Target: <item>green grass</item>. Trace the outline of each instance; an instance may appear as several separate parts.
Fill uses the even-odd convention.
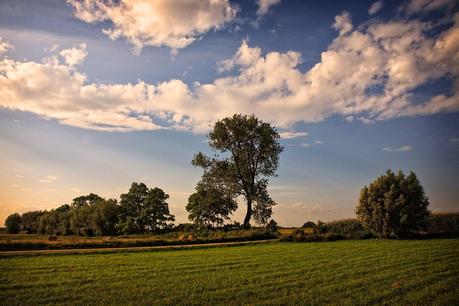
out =
[[[46,304],[121,304],[126,305],[179,304],[314,304],[373,304],[422,305],[426,304],[459,305],[459,239],[445,239],[443,240],[393,241],[370,240],[362,241],[343,241],[324,243],[273,243],[245,246],[167,251],[80,255],[23,256],[0,259],[0,303],[4,305],[27,304],[31,305]]]
[[[199,233],[173,232],[161,235],[146,234],[144,235],[110,236],[94,237],[70,236],[57,236],[57,241],[48,241],[48,235],[32,234],[0,234],[0,251],[27,250],[66,249],[80,249],[105,248],[126,247],[159,246],[176,245],[209,243],[224,242],[249,241],[271,239],[276,238],[275,234],[267,232],[262,229],[250,229],[252,230],[212,231]]]

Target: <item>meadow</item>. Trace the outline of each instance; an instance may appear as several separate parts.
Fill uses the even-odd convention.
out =
[[[277,242],[254,245],[212,248],[145,252],[110,253],[85,255],[57,255],[21,256],[0,258],[0,304],[5,305],[31,304],[35,305],[50,304],[123,304],[127,305],[202,304],[214,305],[263,304],[343,304],[454,305],[459,303],[459,239],[415,240],[373,240],[351,240],[320,243],[285,243]]]

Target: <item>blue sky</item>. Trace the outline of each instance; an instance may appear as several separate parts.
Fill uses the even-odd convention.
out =
[[[331,220],[353,216],[360,189],[388,169],[414,171],[424,185],[433,211],[458,211],[459,151],[459,14],[454,1],[225,1],[191,1],[186,8],[180,0],[167,2],[131,0],[109,3],[97,0],[79,1],[16,1],[0,2],[0,161],[2,168],[0,175],[0,223],[11,212],[53,208],[79,195],[94,192],[106,197],[118,198],[134,180],[162,188],[171,196],[169,203],[179,222],[187,222],[186,202],[201,174],[189,164],[195,152],[208,150],[205,141],[209,124],[232,113],[253,113],[277,127],[284,146],[278,176],[271,181],[270,194],[278,202],[273,217],[283,226],[301,225],[306,220]],[[244,212],[242,203],[233,219],[240,221]]]

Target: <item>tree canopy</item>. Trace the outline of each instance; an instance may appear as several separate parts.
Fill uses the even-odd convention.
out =
[[[165,201],[170,197],[161,188],[149,188],[143,183],[139,183],[133,182],[127,194],[120,195],[121,221],[118,227],[125,233],[146,232],[144,231],[156,232],[166,227],[168,221],[174,221],[175,217],[170,214],[168,203]]]
[[[189,213],[189,219],[195,222],[200,227],[221,226],[224,222],[224,221],[229,219],[229,215],[237,208],[237,203],[232,197],[225,194],[222,191],[211,186],[206,187],[204,184],[200,183],[196,188],[196,192],[190,195],[186,209]]]
[[[366,185],[361,191],[359,203],[356,209],[357,216],[364,225],[374,233],[384,238],[405,236],[423,228],[428,220],[429,214],[427,209],[429,202],[424,190],[416,175],[412,172],[406,177],[401,170],[395,175],[390,169],[385,174],[379,177],[367,187]]]
[[[15,213],[8,216],[5,221],[6,231],[8,233],[14,234],[19,233],[19,232],[21,229],[21,216],[17,213]]]
[[[270,124],[261,121],[253,115],[249,116],[238,114],[217,121],[209,135],[209,146],[214,153],[214,157],[209,157],[200,152],[196,154],[192,162],[194,166],[202,167],[204,171],[201,182],[206,185],[213,185],[228,196],[234,198],[241,196],[245,198],[247,206],[247,210],[244,222],[245,227],[250,226],[250,221],[253,215],[257,223],[265,224],[271,215],[272,207],[276,204],[270,197],[267,191],[268,178],[275,176],[279,165],[279,156],[283,149],[278,142],[279,134]]]

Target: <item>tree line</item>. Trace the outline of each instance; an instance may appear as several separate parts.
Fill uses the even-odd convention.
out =
[[[246,207],[246,214],[242,226],[249,229],[251,220],[261,225],[276,226],[276,222],[271,219],[272,209],[277,204],[270,196],[267,190],[270,177],[275,177],[279,164],[279,156],[283,149],[279,142],[280,137],[275,128],[253,116],[236,114],[216,122],[208,136],[209,145],[212,155],[208,156],[200,152],[196,154],[192,160],[192,165],[203,169],[201,180],[197,183],[195,191],[188,199],[186,210],[189,214],[189,218],[198,228],[209,228],[220,227],[230,220],[230,216],[238,207],[238,199],[244,200]],[[69,235],[107,235],[145,233],[158,233],[170,229],[175,218],[170,212],[167,200],[170,196],[159,188],[148,188],[144,183],[132,183],[128,193],[120,195],[120,201],[113,199],[105,199],[93,193],[75,198],[71,203],[49,211],[35,211],[10,215],[5,221],[8,232],[18,232],[21,228],[31,233],[39,233]],[[385,238],[405,236],[425,228],[430,214],[428,210],[429,201],[422,186],[414,173],[406,175],[400,170],[397,174],[389,170],[366,187],[362,188],[356,211],[358,219],[365,228],[375,235]]]
[[[134,182],[127,193],[121,195],[119,203],[116,199],[105,199],[94,193],[74,198],[72,202],[48,211],[32,211],[21,214],[12,214],[5,221],[7,232],[14,233],[22,229],[28,233],[36,233],[54,235],[67,235],[98,236],[124,234],[153,233],[158,233],[167,229],[175,219],[169,210],[167,200],[169,196],[161,188],[149,188],[143,183]]]
[[[238,198],[244,199],[247,209],[243,227],[249,229],[251,220],[262,225],[267,224],[272,214],[272,207],[277,204],[269,195],[267,189],[269,178],[275,176],[279,163],[279,155],[283,149],[279,142],[279,133],[268,123],[262,122],[253,115],[249,116],[237,114],[216,122],[208,137],[213,156],[207,156],[200,152],[193,157],[192,164],[203,169],[202,179],[197,183],[195,192],[189,198],[186,207],[190,219],[198,228],[209,228],[220,227],[230,219],[230,215],[238,208]],[[105,199],[93,193],[75,198],[71,204],[66,204],[49,211],[35,211],[10,215],[5,221],[7,232],[17,232],[22,229],[32,233],[38,233],[64,235],[78,235],[93,236],[142,233],[158,233],[170,229],[175,218],[170,212],[167,201],[169,195],[159,188],[148,188],[144,183],[132,183],[128,192],[121,195],[119,203],[116,199]],[[272,220],[271,225],[276,223]]]

